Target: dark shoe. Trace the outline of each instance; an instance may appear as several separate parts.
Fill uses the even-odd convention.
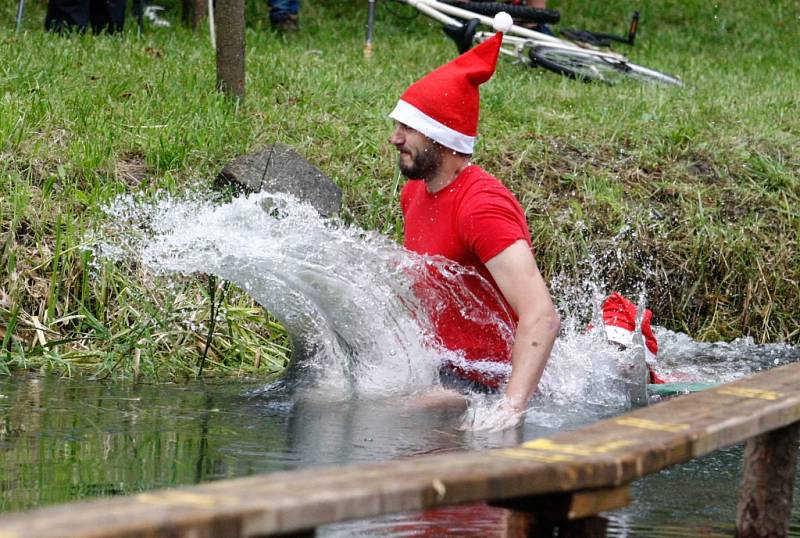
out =
[[[292,33],[299,31],[299,21],[297,15],[289,15],[284,18],[278,21],[272,21],[272,27],[279,32]]]
[[[552,30],[547,24],[543,23],[532,22],[528,21],[529,22],[522,22],[518,23],[518,25],[531,30],[547,35],[554,36],[554,34]]]
[[[537,32],[551,36],[555,36],[552,30],[547,24],[541,23],[533,27],[533,30]]]

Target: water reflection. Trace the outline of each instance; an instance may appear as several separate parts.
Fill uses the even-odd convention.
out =
[[[242,383],[136,386],[23,375],[0,380],[0,510],[19,510],[86,497],[132,493],[147,489],[296,468],[396,458],[483,446],[517,444],[521,434],[466,434],[456,429],[462,408],[429,409],[417,405],[412,397],[405,399],[376,398],[333,401],[277,393],[266,397]]]
[[[511,445],[562,429],[571,429],[609,412],[607,407],[554,406],[549,412],[543,408],[531,414],[523,428],[502,434],[460,432],[456,427],[461,408],[424,409],[415,404],[415,398],[366,398],[332,401],[308,396],[274,393],[268,396],[248,382],[130,387],[122,385],[25,375],[0,379],[0,510],[11,511],[102,495],[129,494],[149,489],[305,467],[410,457],[422,454]],[[736,496],[742,448],[734,447],[641,480],[633,485],[634,505],[611,515],[611,536],[730,536],[735,516]],[[504,512],[479,505],[392,516],[378,520],[337,525],[322,529],[322,536],[498,536],[504,524]],[[800,536],[800,514],[794,513],[792,536]],[[556,429],[552,416],[562,417]]]

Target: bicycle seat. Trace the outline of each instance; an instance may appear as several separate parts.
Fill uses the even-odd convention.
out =
[[[443,28],[444,33],[454,41],[458,49],[459,53],[464,53],[472,47],[475,34],[480,23],[480,19],[471,19],[459,27],[451,25],[444,25]]]

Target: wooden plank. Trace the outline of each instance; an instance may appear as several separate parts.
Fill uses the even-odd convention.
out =
[[[339,521],[468,502],[491,501],[580,490],[617,487],[661,469],[800,420],[800,363],[774,369],[742,380],[601,421],[581,429],[527,442],[515,448],[423,456],[397,461],[278,473],[153,492],[125,498],[102,499],[0,517],[0,538],[104,537],[211,536],[215,529],[224,528],[226,536],[250,537],[299,531]]]
[[[621,487],[578,492],[572,493],[572,501],[567,516],[567,520],[572,520],[581,519],[596,515],[601,512],[622,508],[630,504],[631,499],[629,486],[627,485]]]
[[[557,525],[550,521],[537,521],[526,514],[519,512],[514,512],[509,517],[503,538],[552,538],[556,537],[561,538],[606,538],[608,520],[600,516],[594,516],[572,521],[564,521]]]
[[[621,508],[630,504],[630,492],[629,485],[618,487],[578,491],[570,493],[561,493],[513,499],[491,503],[491,505],[509,510],[504,536],[507,538],[542,537],[564,536],[600,537],[605,535],[607,520],[596,515],[602,512]]]
[[[489,503],[493,506],[504,508],[514,511],[532,514],[536,519],[556,522],[581,519],[606,511],[622,508],[630,504],[630,489],[627,485],[617,487],[578,491],[566,493],[549,494],[531,497],[522,497]]]

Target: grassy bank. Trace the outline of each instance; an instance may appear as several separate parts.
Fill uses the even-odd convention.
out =
[[[0,275],[0,373],[23,367],[51,367],[63,371],[85,364],[99,375],[169,379],[192,375],[205,346],[212,300],[206,280],[186,279],[175,286],[159,285],[133,267],[97,262],[80,247],[85,235],[105,218],[100,208],[121,193],[206,191],[221,166],[233,157],[277,140],[287,143],[332,177],[344,191],[347,217],[359,225],[400,238],[401,222],[394,189],[395,155],[386,142],[391,126],[385,116],[407,84],[453,56],[455,49],[427,19],[405,20],[397,5],[379,4],[374,58],[368,61],[362,55],[366,3],[323,1],[303,5],[301,34],[285,37],[269,31],[265,2],[248,4],[247,100],[238,108],[215,93],[214,57],[205,31],[193,33],[184,28],[151,29],[139,38],[132,20],[125,36],[51,36],[41,32],[42,6],[30,5],[24,33],[13,35],[14,5],[0,7],[0,252],[4,271]],[[794,52],[800,25],[800,5],[787,0],[756,10],[744,2],[566,2],[561,13],[566,26],[620,31],[633,8],[643,11],[639,43],[628,52],[636,62],[682,76],[685,88],[586,85],[505,62],[485,89],[476,161],[505,180],[526,207],[540,265],[547,276],[586,274],[590,255],[604,259],[600,276],[612,287],[630,293],[643,281],[658,324],[704,339],[730,339],[748,334],[759,341],[800,341],[800,248],[800,59]],[[279,369],[288,357],[286,334],[241,292],[228,288],[205,370],[215,375],[265,373]],[[177,22],[178,5],[167,2]]]

